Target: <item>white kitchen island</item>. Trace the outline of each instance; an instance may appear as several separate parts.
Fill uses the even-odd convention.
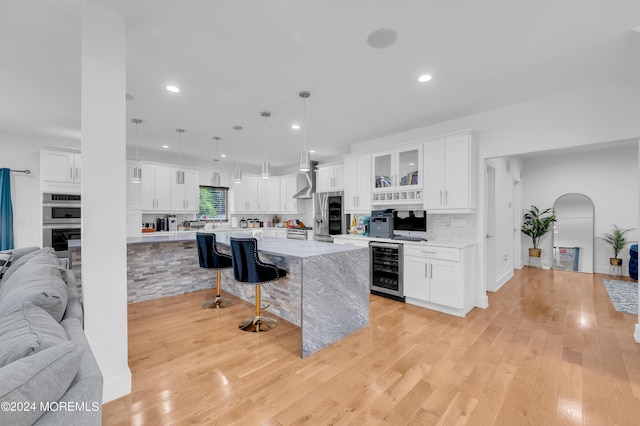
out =
[[[368,325],[369,315],[369,266],[368,249],[359,247],[343,246],[313,241],[305,241],[264,237],[257,242],[261,261],[274,264],[287,271],[287,278],[263,285],[262,300],[276,302],[267,311],[301,327],[301,356],[305,357]],[[194,232],[175,235],[158,235],[128,238],[127,245],[128,271],[128,299],[130,303],[215,287],[215,270],[199,268],[195,236]],[[231,268],[222,271],[222,288],[225,292],[255,304],[255,289],[253,285],[235,282]],[[219,251],[228,252],[230,236],[248,237],[248,233],[226,232],[216,232]],[[81,261],[81,241],[74,240],[69,242],[72,269],[79,270]]]

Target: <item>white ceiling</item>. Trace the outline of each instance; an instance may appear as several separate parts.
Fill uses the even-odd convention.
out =
[[[240,124],[240,157],[246,171],[258,171],[263,157],[264,121],[259,112],[266,110],[273,114],[268,120],[269,159],[275,169],[294,166],[303,143],[302,132],[291,131],[290,124],[302,121],[303,101],[297,96],[300,89],[312,92],[307,102],[307,147],[318,151],[311,157],[322,162],[347,153],[353,143],[620,78],[632,28],[639,26],[640,1],[562,0],[499,0],[471,1],[379,0],[322,1],[300,0],[184,1],[154,0],[90,0],[95,4],[125,17],[127,28],[127,92],[136,98],[127,102],[127,120],[140,117],[139,143],[145,150],[158,149],[164,143],[177,152],[177,127],[186,129],[182,142],[184,155],[213,157],[213,136],[221,136],[220,151],[230,155],[224,162],[235,164],[236,136],[232,126]],[[1,0],[0,5],[0,141],[79,146],[80,0]],[[397,31],[396,43],[385,49],[370,48],[365,40],[372,31],[386,27]],[[171,94],[163,88],[170,83],[181,87],[181,94]],[[433,80],[423,85],[416,78],[425,72],[433,75]],[[135,144],[134,126],[128,121],[128,144]]]

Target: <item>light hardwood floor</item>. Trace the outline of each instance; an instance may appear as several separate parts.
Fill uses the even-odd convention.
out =
[[[201,309],[199,304],[213,295],[210,290],[129,305],[129,360],[133,378],[131,394],[103,406],[104,425],[217,424],[224,425],[357,424],[428,425],[432,424],[513,425],[640,425],[640,345],[632,339],[638,316],[615,312],[602,281],[607,276],[542,270],[526,267],[496,293],[489,293],[489,309],[475,309],[464,319],[458,318],[371,295],[370,326],[305,359],[300,358],[300,330],[283,320],[275,330],[259,335],[239,331],[236,324],[253,313],[253,306],[236,298],[236,305],[222,310]]]

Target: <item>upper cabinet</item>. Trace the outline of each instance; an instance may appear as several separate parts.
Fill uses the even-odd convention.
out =
[[[297,193],[297,174],[292,174],[290,175],[282,176],[280,179],[280,211],[284,213],[290,212],[293,213],[297,213],[297,199],[292,197]]]
[[[81,162],[81,154],[77,151],[67,150],[47,149],[43,148],[40,152],[41,188],[43,192],[50,192],[54,191],[59,192],[76,193],[80,194],[80,187],[82,171]]]
[[[199,208],[199,171],[195,170],[182,168],[184,172],[184,184],[176,184],[176,173],[180,168],[168,165],[143,162],[139,163],[142,170],[142,182],[138,184],[130,182],[136,162],[127,162],[128,183],[127,205],[128,209],[139,209],[143,211],[164,212],[197,212]]]
[[[418,144],[381,152],[373,153],[371,162],[372,172],[371,176],[372,196],[372,204],[397,204],[422,202],[423,174],[423,144]]]
[[[171,210],[174,211],[197,212],[199,209],[199,173],[197,170],[193,170],[175,167],[171,167],[170,177],[171,193]],[[180,170],[184,170],[184,184],[177,184],[176,174]]]
[[[344,164],[334,163],[336,164],[329,164],[318,166],[316,173],[316,192],[325,192],[342,191],[344,188]]]
[[[234,197],[234,213],[252,213],[258,211],[258,176],[252,175],[244,175],[241,183],[233,183]]]
[[[145,211],[171,211],[171,167],[164,165],[148,163],[141,163],[142,170],[141,195],[141,209]]]
[[[371,187],[370,183],[371,173],[371,154],[362,154],[360,155],[348,156],[344,158],[344,209],[345,213],[355,213],[370,214],[371,208]]]
[[[425,179],[424,200],[424,206],[426,210],[432,211],[437,210],[441,211],[462,212],[476,209],[477,201],[477,146],[472,133],[466,133],[426,142],[424,146]]]
[[[278,176],[272,176],[268,179],[258,179],[258,197],[257,206],[259,212],[278,212],[280,209],[280,193],[281,187],[280,182],[281,178]]]

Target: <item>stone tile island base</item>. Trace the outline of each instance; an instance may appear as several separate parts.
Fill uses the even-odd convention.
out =
[[[301,357],[305,357],[368,325],[369,313],[369,291],[368,248],[355,248],[345,251],[341,245],[342,251],[304,257],[262,252],[258,255],[263,262],[272,263],[287,271],[287,278],[263,285],[261,297],[263,304],[274,302],[266,311],[301,327]],[[130,242],[127,247],[128,270],[127,274],[128,302],[131,303],[206,289],[215,289],[216,270],[199,268],[195,237],[186,237],[182,241]],[[231,268],[222,271],[221,287],[224,291],[255,305],[255,285],[235,282]],[[70,266],[76,273],[81,285],[81,248],[79,243],[71,247]],[[229,253],[228,244],[218,241],[218,249],[224,253]]]

